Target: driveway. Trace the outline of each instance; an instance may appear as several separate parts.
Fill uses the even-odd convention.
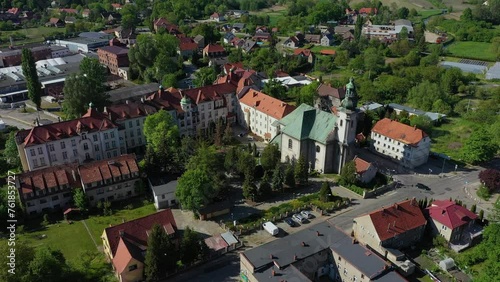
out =
[[[199,233],[201,233],[204,238],[210,237],[214,235],[227,232],[219,226],[219,224],[213,221],[205,221],[199,220],[194,218],[192,211],[186,211],[178,209],[172,209],[172,210],[178,229],[183,230],[188,226]]]

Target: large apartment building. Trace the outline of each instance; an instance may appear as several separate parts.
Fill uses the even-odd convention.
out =
[[[412,169],[421,165],[427,162],[430,150],[430,145],[431,141],[428,135],[420,129],[386,118],[384,118],[376,123],[372,130],[371,137],[372,142],[371,147],[372,150],[378,153],[386,156],[399,163],[403,166]]]
[[[109,69],[110,73],[115,75],[119,75],[119,67],[129,67],[128,48],[117,46],[105,46],[98,49],[97,52],[99,59],[100,63],[104,65]]]
[[[28,130],[23,130],[16,133],[16,141],[21,160],[22,166],[24,171],[30,171],[54,166],[62,164],[77,162],[81,163],[85,161],[106,159],[118,156],[120,153],[120,144],[118,126],[101,113],[98,113],[96,109],[89,107],[87,113],[80,118],[72,120],[38,126]]]

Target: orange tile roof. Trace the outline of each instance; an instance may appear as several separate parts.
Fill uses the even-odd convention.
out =
[[[374,132],[390,138],[404,143],[410,145],[415,146],[424,138],[428,136],[425,132],[420,129],[386,118],[384,118],[376,123],[372,130]]]
[[[294,50],[294,55],[302,55],[307,57],[311,55],[312,54],[311,50],[302,48],[298,48]]]
[[[377,12],[377,8],[361,8],[359,11],[360,14],[371,14],[373,11],[373,14],[377,14],[378,10]]]
[[[113,158],[93,162],[80,165],[78,169],[80,174],[82,183],[87,184],[95,182],[104,181],[111,178],[138,172],[138,168],[134,154],[129,154]]]
[[[123,273],[126,269],[127,266],[132,259],[133,258],[137,260],[143,262],[145,257],[142,254],[142,249],[126,239],[120,237],[115,256],[113,258],[112,262],[114,266],[116,272],[119,274]]]
[[[384,241],[395,236],[417,228],[426,224],[426,220],[416,200],[415,199],[411,199],[393,205],[370,213],[369,215],[377,233],[380,241]]]
[[[191,51],[199,49],[198,48],[198,44],[197,44],[193,42],[184,42],[179,44],[179,49],[182,51],[187,51],[191,50]]]
[[[277,119],[281,119],[290,113],[295,109],[295,106],[290,105],[280,100],[253,89],[249,89],[240,99],[240,103],[253,107],[259,111]]]
[[[362,174],[368,170],[371,165],[372,164],[356,156],[354,159],[355,164],[356,168],[356,172],[359,174]]]
[[[323,50],[322,51],[321,49],[320,54],[325,55],[335,55],[336,53],[336,51],[335,50],[325,49]]]
[[[224,52],[226,52],[225,51],[224,47],[218,44],[208,44],[204,49],[203,51],[207,53]]]
[[[36,197],[35,190],[46,190],[49,188],[54,188],[59,187],[60,190],[64,184],[69,186],[64,190],[70,190],[80,186],[80,179],[77,170],[77,163],[70,163],[68,164],[60,165],[24,173],[19,175],[19,193],[25,197],[31,193],[34,193],[33,197]],[[75,176],[73,178],[73,172],[75,172]]]

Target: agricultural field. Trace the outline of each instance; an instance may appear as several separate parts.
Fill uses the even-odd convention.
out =
[[[54,32],[58,32],[65,33],[65,28],[61,28],[51,27],[39,26],[41,27],[33,28],[22,29],[11,31],[0,31],[0,37],[5,38],[9,38],[10,34],[18,33],[26,36],[26,39],[14,42],[15,45],[22,45],[31,43],[44,42],[44,36],[47,36]],[[11,44],[6,40],[0,44],[0,47],[6,47]]]
[[[277,5],[270,8],[263,9],[259,11],[254,12],[250,12],[250,14],[263,16],[265,15],[269,16],[270,20],[270,26],[276,26],[277,23],[279,19],[285,15],[286,15],[287,11],[286,7],[284,6],[277,6]]]
[[[391,6],[392,3],[394,3],[399,7],[406,7],[409,9],[415,8],[418,12],[420,10],[431,9],[435,8],[431,3],[425,0],[380,0],[380,2],[387,6]],[[364,2],[364,0],[354,0],[350,2],[351,6],[355,4]]]
[[[492,50],[492,43],[463,41],[461,42],[457,42],[453,43],[446,48],[451,56],[467,58],[474,59],[490,61],[495,61],[496,57]]]
[[[317,46],[319,45],[312,47],[311,50],[313,53],[318,53],[323,50],[338,50],[338,46]]]

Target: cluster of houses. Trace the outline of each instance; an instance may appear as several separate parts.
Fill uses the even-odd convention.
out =
[[[347,234],[328,221],[240,253],[240,273],[245,281],[291,281],[297,278],[301,281],[322,281],[326,277],[334,281],[409,281],[404,278],[414,273],[415,265],[404,255],[404,250],[422,241],[426,228],[434,236],[442,236],[454,251],[460,251],[478,242],[482,234],[482,228],[476,224],[477,215],[452,201],[446,200],[436,200],[428,207],[422,210],[414,198],[354,218],[351,234]]]

